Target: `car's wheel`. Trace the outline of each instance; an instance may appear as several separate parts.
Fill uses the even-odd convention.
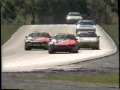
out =
[[[29,47],[25,47],[25,50],[31,50],[31,48]]]
[[[25,46],[24,49],[27,50],[31,50],[31,46],[30,48],[27,44],[27,42],[25,42]]]
[[[48,53],[51,54],[56,53],[49,47],[48,49]]]
[[[51,54],[56,53],[53,51],[49,51],[48,49],[48,53]]]
[[[78,53],[78,47],[75,47],[73,51],[71,52],[74,53]]]
[[[95,50],[99,50],[99,48],[95,48]]]
[[[78,53],[78,50],[74,51],[72,52],[74,53]]]
[[[99,48],[93,48],[93,50],[99,50]]]
[[[78,47],[78,50],[80,50],[80,47]]]
[[[100,49],[98,44],[95,48],[95,50],[99,50]]]
[[[44,50],[48,50],[48,47],[44,47]]]

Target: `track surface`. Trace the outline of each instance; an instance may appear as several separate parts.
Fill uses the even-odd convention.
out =
[[[96,32],[100,37],[100,50],[86,50],[88,49],[79,50],[79,53],[77,54],[62,53],[52,54],[48,54],[48,51],[46,50],[39,50],[25,51],[24,48],[24,44],[25,36],[32,32],[33,31],[44,31],[48,32],[52,35],[59,32],[74,33],[75,35],[75,31],[76,25],[67,25],[63,24],[65,25],[25,25],[19,28],[19,29],[11,38],[2,48],[2,72],[14,72],[29,71],[33,71],[43,69],[53,68],[59,65],[62,65],[84,61],[101,57],[105,56],[110,55],[116,52],[117,50],[116,46],[113,41],[104,31],[101,27],[97,25],[97,32]]]

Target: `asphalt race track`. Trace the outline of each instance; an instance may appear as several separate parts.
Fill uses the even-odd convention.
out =
[[[34,49],[30,51],[26,51],[24,50],[24,46],[25,36],[26,36],[33,31],[45,31],[50,33],[50,35],[54,35],[54,34],[62,32],[69,33],[74,33],[75,35],[75,31],[76,25],[58,24],[54,25],[25,25],[20,27],[17,31],[2,47],[2,72],[14,72],[31,71],[35,71],[41,69],[46,69],[53,68],[59,65],[64,65],[77,62],[89,60],[106,56],[110,55],[116,52],[117,50],[117,48],[113,41],[105,31],[98,25],[96,25],[97,29],[96,33],[100,36],[100,50],[95,50],[85,49],[79,50],[79,53],[64,53],[48,54],[48,51],[46,50],[38,49]]]

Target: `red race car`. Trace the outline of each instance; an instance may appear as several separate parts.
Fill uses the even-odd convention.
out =
[[[50,53],[61,52],[68,52],[72,53],[70,52],[77,53],[78,53],[78,43],[76,38],[73,34],[59,33],[54,36],[53,37],[49,43],[48,44],[48,53],[49,53],[52,54]]]
[[[48,49],[48,43],[51,39],[51,35],[50,37],[49,33],[45,32],[34,32],[32,33],[27,36],[26,35],[25,44],[25,50],[31,50],[33,48],[39,48]]]

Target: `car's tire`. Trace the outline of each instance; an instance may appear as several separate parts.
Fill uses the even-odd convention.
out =
[[[80,50],[80,47],[78,47],[78,50]]]
[[[48,47],[44,47],[44,50],[48,50]]]
[[[48,49],[48,53],[51,54],[56,53],[49,47]]]
[[[78,48],[77,46],[76,50],[72,51],[72,53],[78,53]]]
[[[95,48],[95,50],[99,50],[99,48]]]
[[[78,53],[78,50],[77,50],[72,53]]]
[[[48,49],[48,53],[51,54],[56,53],[53,51],[49,51]]]
[[[99,46],[98,44],[95,48],[95,50],[100,50]]]
[[[25,47],[25,50],[31,50],[31,48],[29,47]]]
[[[93,50],[101,50],[98,48],[93,48]]]
[[[31,47],[27,46],[27,42],[25,42],[25,45],[24,50],[31,50]]]

